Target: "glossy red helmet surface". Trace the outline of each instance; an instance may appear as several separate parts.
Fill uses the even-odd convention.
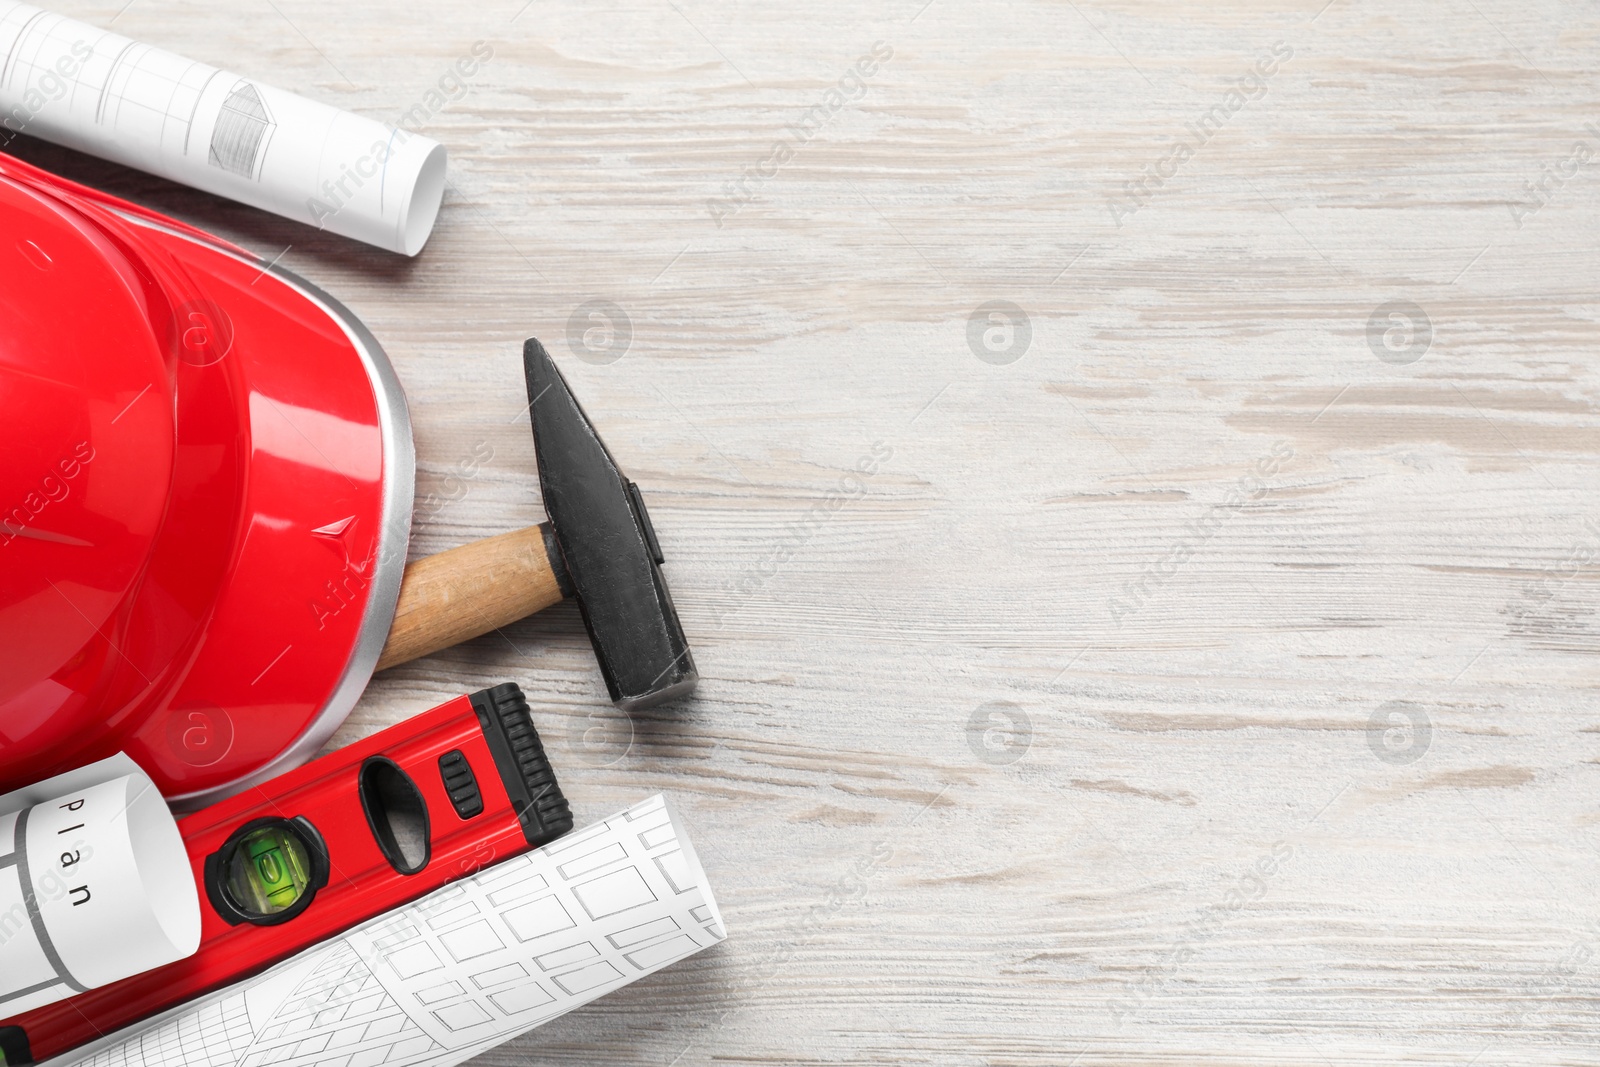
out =
[[[347,310],[303,280],[189,227],[0,156],[0,792],[122,750],[139,762],[170,798],[203,802],[313,755],[347,714],[369,677],[392,619],[409,529],[415,465],[403,395],[377,342]]]

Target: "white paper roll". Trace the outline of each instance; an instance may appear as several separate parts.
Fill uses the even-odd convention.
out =
[[[434,226],[444,190],[446,153],[442,145],[422,135],[364,118],[22,3],[0,0],[0,125],[148,172],[409,256],[419,253]]]
[[[604,822],[525,855],[497,864],[294,957],[269,971],[50,1061],[92,1067],[449,1067],[724,939],[725,930],[707,879],[678,817],[658,794]]]
[[[0,1017],[10,1017],[186,957],[198,948],[202,928],[198,892],[185,848],[173,816],[152,782],[140,771],[63,792],[51,799],[0,815]]]

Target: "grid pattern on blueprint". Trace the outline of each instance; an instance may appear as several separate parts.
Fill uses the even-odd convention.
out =
[[[186,1067],[233,1067],[254,1038],[244,996],[241,991],[205,1004],[198,1011],[184,1013],[148,1031],[135,1040],[112,1046],[92,1057],[83,1067],[166,1067],[171,1064],[182,1064]]]
[[[21,8],[8,11],[0,21],[0,87],[17,94],[38,86],[42,78],[53,72],[57,57],[74,55],[73,48],[93,47],[93,54],[72,77],[69,98],[47,106],[63,106],[79,114],[92,112],[94,122],[181,155],[190,151],[190,135],[204,90],[220,70],[110,33],[95,32],[85,41],[83,26],[60,16]],[[236,172],[251,174],[259,168],[259,152],[248,171],[236,168]],[[195,149],[207,152],[209,145],[198,144]]]
[[[387,994],[351,944],[340,940],[274,1012],[241,1063],[241,1067],[264,1067],[269,1064],[291,1067],[338,1063],[342,1067],[374,1067],[387,1061],[414,1060],[436,1050],[434,1043]]]
[[[354,935],[377,974],[390,996],[443,1046],[457,1047],[521,1032],[724,937],[686,872],[681,846],[665,806],[656,799],[455,886],[395,918]]]

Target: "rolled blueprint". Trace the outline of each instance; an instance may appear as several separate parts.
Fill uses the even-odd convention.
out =
[[[44,783],[30,791],[0,797],[0,1017],[9,1017],[183,958],[198,949],[201,927],[198,893],[187,854],[174,818],[154,784],[125,756]]]
[[[235,200],[409,256],[420,252],[437,218],[445,182],[446,150],[437,142],[399,127],[385,125],[22,3],[0,0],[0,125]]]
[[[101,1039],[50,1064],[104,1067],[372,1067],[450,1067],[715,943],[726,936],[710,887],[676,813],[659,794],[610,819],[527,854],[499,863],[295,956],[262,974]]]

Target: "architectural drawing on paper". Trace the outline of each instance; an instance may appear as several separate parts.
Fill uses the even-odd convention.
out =
[[[258,90],[249,82],[241,80],[230,92],[223,103],[213,128],[209,150],[209,161],[212,165],[247,178],[256,178],[272,133],[276,126]]]
[[[663,797],[657,794],[626,812],[525,855],[495,865],[152,1025],[137,1027],[78,1063],[81,1067],[437,1067],[454,1064],[725,938],[706,878]]]
[[[21,132],[283,215],[299,222],[413,256],[422,249],[437,217],[445,186],[446,150],[432,138],[345,111],[15,0],[0,0],[0,143]]]

